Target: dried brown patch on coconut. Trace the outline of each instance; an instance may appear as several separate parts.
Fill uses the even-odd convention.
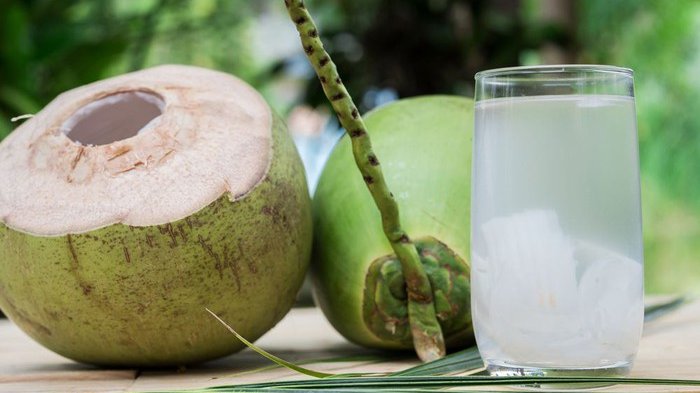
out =
[[[98,82],[63,93],[43,110],[21,125],[0,144],[0,221],[17,230],[37,235],[58,235],[84,232],[116,223],[138,226],[150,226],[168,223],[191,215],[228,192],[232,198],[244,196],[266,176],[271,160],[271,115],[269,107],[255,90],[231,75],[188,66],[161,66]]]

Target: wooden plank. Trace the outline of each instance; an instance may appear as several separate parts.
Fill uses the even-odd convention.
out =
[[[0,392],[53,392],[76,391],[109,392],[142,391],[196,388],[220,385],[305,378],[278,367],[252,373],[248,372],[270,365],[269,361],[248,350],[228,357],[183,370],[149,370],[139,373],[135,370],[105,370],[75,363],[50,352],[32,341],[9,322],[0,320]],[[639,377],[670,378],[700,378],[700,302],[694,302],[645,326],[644,336],[632,375]],[[317,308],[293,309],[284,320],[257,342],[260,346],[284,358],[295,362],[313,359],[322,359],[372,354],[378,354],[347,342],[332,328]],[[380,363],[366,361],[309,363],[306,367],[333,372],[386,372],[398,370],[417,364],[415,359],[409,358],[402,360],[385,361]],[[612,387],[603,391],[651,392],[688,391],[700,392],[698,388],[684,389],[664,387]]]
[[[60,356],[46,349],[32,340],[6,319],[2,319],[0,323],[0,392],[80,392],[84,391],[107,392],[125,392],[134,382],[137,375],[137,370],[107,370],[77,363]]]
[[[693,378],[700,379],[700,301],[696,301],[659,319],[645,325],[643,338],[631,376],[654,378]]]
[[[259,340],[256,344],[280,357],[293,362],[316,359],[325,359],[378,353],[359,347],[348,342],[332,328],[317,308],[301,308],[294,310],[279,324]],[[277,368],[263,372],[243,373],[247,370],[252,370],[271,365],[270,361],[251,351],[247,350],[238,354],[214,361],[193,369],[189,369],[179,375],[165,372],[145,372],[140,375],[133,387],[136,391],[145,391],[172,388],[176,386],[186,388],[197,388],[222,385],[308,378],[285,369]],[[366,362],[324,362],[308,364],[304,366],[317,370],[335,373],[354,372],[375,372],[399,370],[418,364],[417,360],[404,360],[378,364]]]

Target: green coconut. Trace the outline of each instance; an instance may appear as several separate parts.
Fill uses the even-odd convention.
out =
[[[403,227],[413,237],[432,288],[437,318],[448,347],[458,347],[472,342],[468,254],[469,250],[471,151],[473,120],[473,103],[470,99],[451,96],[428,96],[402,100],[381,107],[365,116],[365,123],[377,156],[381,158],[384,175],[400,208]],[[312,263],[315,297],[329,321],[347,339],[368,347],[399,349],[413,349],[407,304],[407,296],[401,266],[382,230],[380,213],[354,164],[350,138],[345,135],[332,152],[320,178],[313,202],[315,236]]]
[[[76,361],[111,366],[157,366],[190,364],[230,354],[244,346],[204,309],[212,310],[248,339],[256,339],[277,323],[290,309],[307,269],[311,245],[311,209],[302,165],[285,127],[257,92],[234,76],[194,67],[162,66],[109,79],[66,92],[18,128],[0,144],[0,307],[20,328],[45,347]]]
[[[379,237],[387,241],[393,253],[373,261],[369,267],[364,288],[355,286],[349,291],[342,291],[341,299],[352,298],[351,291],[361,291],[366,295],[362,303],[362,314],[376,339],[367,339],[367,344],[393,348],[409,347],[409,340],[421,360],[431,361],[445,356],[447,346],[462,341],[471,333],[464,333],[464,329],[469,329],[469,309],[460,304],[468,303],[469,285],[467,264],[462,257],[441,240],[432,236],[416,239],[402,222],[398,199],[392,192],[381,165],[382,160],[373,147],[368,128],[339,76],[336,66],[323,46],[319,32],[303,0],[284,0],[290,19],[295,24],[303,48],[338,119],[349,137],[354,163],[379,215],[375,225],[381,223],[382,233]],[[324,297],[329,292],[327,287],[320,290],[319,301],[333,314],[345,312],[350,301],[335,302],[343,311],[333,310]],[[440,124],[439,115],[427,112],[432,120],[425,123],[421,131],[432,134],[435,124]],[[406,182],[415,182],[425,177],[413,175],[404,164]],[[401,138],[397,138],[392,150],[403,152]],[[341,332],[351,332],[356,329],[354,324],[348,327],[340,326]],[[352,244],[360,236],[355,232],[348,232]],[[430,180],[419,184],[422,188],[441,181]],[[352,211],[353,203],[341,204],[345,211]],[[345,274],[345,269],[335,269],[333,274]],[[344,172],[354,165],[347,161]],[[444,176],[439,169],[433,176]],[[331,315],[331,319],[338,326],[338,319]],[[326,276],[338,284],[337,277]],[[408,114],[399,112],[397,119]],[[437,189],[432,192],[437,194],[445,190]],[[361,267],[351,264],[350,270]],[[358,343],[364,339],[353,338]],[[355,247],[364,247],[360,242]],[[322,273],[319,282],[325,279]],[[341,254],[342,261],[348,260]],[[452,176],[451,170],[445,176]],[[437,142],[428,138],[427,142]],[[347,235],[341,232],[338,237]],[[357,284],[351,281],[347,285]],[[339,203],[343,198],[337,197]]]

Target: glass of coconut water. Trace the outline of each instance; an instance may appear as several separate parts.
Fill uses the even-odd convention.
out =
[[[473,148],[471,246],[472,268],[472,313],[478,347],[490,373],[496,375],[624,375],[629,371],[638,348],[643,322],[643,259],[638,150],[632,70],[609,66],[566,65],[558,66],[522,67],[484,71],[476,75],[475,137]]]

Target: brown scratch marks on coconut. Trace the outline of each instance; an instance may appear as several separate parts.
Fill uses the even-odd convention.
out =
[[[224,265],[230,269],[232,273],[236,283],[237,289],[240,293],[241,285],[239,270],[240,271],[236,255],[231,255],[228,251],[227,245],[224,245],[223,249],[224,261]]]
[[[184,218],[185,222],[190,229],[199,228],[203,226],[204,225],[200,220],[193,216],[192,216]]]
[[[125,260],[127,264],[129,264],[131,263],[131,259],[130,255],[129,250],[125,245],[123,248]]]
[[[219,255],[215,253],[213,249],[210,245],[206,243],[205,239],[200,235],[198,235],[198,242],[205,252],[214,260],[215,264],[215,268],[219,273],[221,279],[223,279],[223,271],[224,267],[221,262]]]
[[[185,230],[185,225],[181,223],[180,222],[177,226],[177,231],[184,243],[187,243],[188,239],[188,236]]]
[[[248,193],[248,191],[244,191],[246,192],[242,192],[235,194],[231,200],[234,201],[235,201],[247,195]]]
[[[34,333],[40,336],[52,336],[52,331],[48,327],[30,317],[21,310],[13,306],[15,305],[10,304],[11,308],[14,309],[14,319],[17,320],[18,324],[30,330],[34,331]]]
[[[175,149],[170,149],[159,158],[158,161],[160,163],[167,159],[171,154],[175,152]]]
[[[113,161],[113,160],[122,156],[126,154],[132,150],[132,147],[127,145],[123,145],[116,149],[114,153],[107,161]]]
[[[261,213],[267,216],[268,216],[272,219],[273,223],[277,223],[279,218],[279,214],[278,209],[274,206],[263,206],[261,209]]]
[[[69,183],[79,182],[80,183],[85,181],[91,175],[86,167],[87,164],[84,163],[80,165],[82,158],[86,156],[86,152],[84,146],[79,146],[76,155],[71,159],[70,164],[70,170],[66,176],[66,181]]]
[[[85,296],[89,295],[92,291],[94,289],[92,285],[87,284],[83,282],[81,282],[80,285],[81,288],[83,293]]]
[[[133,163],[126,167],[116,171],[111,174],[116,175],[118,175],[126,173],[137,169],[141,167],[147,167],[147,162],[142,161],[144,160],[140,160]]]
[[[121,174],[129,172],[137,168],[133,166],[131,167],[129,167],[116,172],[115,174]]]
[[[60,320],[60,313],[56,311],[53,311],[49,309],[45,308],[43,308],[44,313],[49,316],[52,320],[56,321]]]
[[[221,198],[220,198],[216,200],[216,201],[209,205],[210,211],[211,211],[211,215],[215,216],[219,216],[219,213],[222,207],[222,202]]]
[[[253,261],[249,261],[247,264],[247,266],[250,272],[254,274],[256,274],[258,271],[258,269],[256,265]]]
[[[71,265],[73,270],[77,270],[79,267],[79,262],[78,258],[77,253],[73,244],[72,235],[68,234],[67,236],[66,234],[67,243],[69,252],[71,256]]]
[[[78,149],[78,151],[76,155],[72,160],[71,163],[71,170],[74,170],[76,167],[81,158],[83,157],[84,151],[85,150],[83,146],[79,146]]]
[[[267,206],[263,206],[260,211],[264,215],[269,217],[274,225],[281,225],[287,232],[291,230],[290,224],[286,215],[279,205],[274,204]],[[280,185],[277,187],[281,187],[284,185]]]
[[[150,234],[146,234],[146,242],[149,247],[152,248],[154,247],[154,241],[155,237],[154,236]]]
[[[164,235],[168,235],[169,236],[171,241],[170,241],[169,245],[172,249],[173,248],[177,247],[177,241],[176,234],[173,228],[172,224],[168,223],[169,224],[162,225],[158,227],[160,233]]]
[[[243,240],[240,238],[238,239],[237,240],[237,253],[239,259],[244,260],[246,255],[244,248],[244,244]],[[248,259],[247,263],[246,264],[249,271],[250,272],[254,274],[258,273],[258,268],[256,264],[254,259]]]

